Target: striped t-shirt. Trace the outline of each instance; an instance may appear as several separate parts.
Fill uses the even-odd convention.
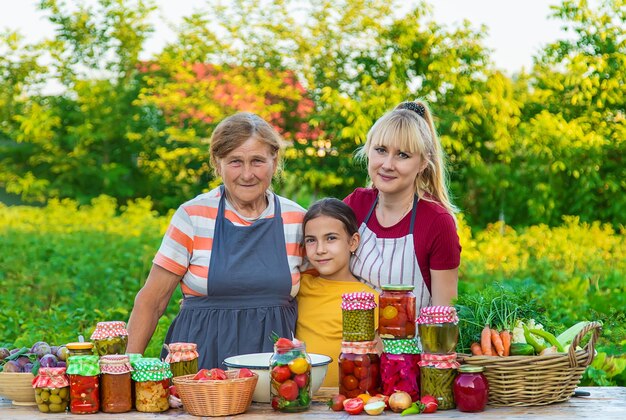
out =
[[[159,250],[154,258],[153,263],[175,274],[182,276],[181,287],[183,294],[187,296],[207,296],[207,283],[216,218],[220,199],[219,187],[202,194],[180,206],[173,216]],[[305,211],[300,205],[278,195],[281,208],[287,256],[292,280],[291,295],[295,297],[299,289],[300,271],[303,264],[304,253],[302,247],[302,223]],[[238,214],[226,200],[225,217],[236,226],[250,226],[254,221]],[[267,198],[269,204],[259,218],[270,218],[274,216],[274,194],[268,191]]]

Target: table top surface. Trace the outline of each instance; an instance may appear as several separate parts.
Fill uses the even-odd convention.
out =
[[[626,419],[626,387],[583,387],[577,389],[589,392],[591,396],[581,397],[574,397],[566,402],[541,406],[519,407],[487,407],[485,411],[479,414],[473,413],[465,413],[454,410],[438,411],[431,416],[438,419],[489,418],[526,419],[530,418],[571,419],[592,418],[597,420],[602,419]],[[194,419],[201,418],[189,414],[182,409],[172,409],[163,413],[142,413],[135,411],[119,414],[98,413],[89,415],[76,415],[68,413],[51,414],[47,413],[40,413],[36,406],[15,406],[8,400],[0,397],[0,419],[14,419],[18,420],[33,419],[110,419],[162,419],[166,417],[172,417],[178,419]],[[245,413],[235,416],[221,418],[255,419],[266,419],[272,416],[288,417],[292,419],[345,419],[354,418],[345,412],[333,412],[324,404],[337,392],[337,388],[321,388],[314,398],[310,409],[301,413],[276,413],[269,404],[253,403]],[[380,417],[395,417],[400,418],[400,414],[386,411]],[[361,416],[367,416],[364,412]]]

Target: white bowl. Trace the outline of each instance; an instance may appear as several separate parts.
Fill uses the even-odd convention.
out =
[[[229,370],[234,369],[247,368],[260,375],[252,398],[254,402],[270,403],[270,386],[269,363],[271,357],[273,353],[255,353],[229,357],[224,360],[224,364]],[[319,354],[308,353],[311,359],[312,366],[311,375],[311,383],[312,393],[315,394],[319,389],[324,380],[329,365],[332,361],[331,357]]]

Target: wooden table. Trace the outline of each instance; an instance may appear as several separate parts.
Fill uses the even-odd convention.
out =
[[[439,419],[454,419],[467,418],[480,419],[484,418],[501,419],[526,419],[530,418],[543,419],[576,419],[587,418],[596,420],[605,419],[626,419],[626,387],[583,387],[578,390],[590,392],[590,397],[575,397],[566,402],[544,406],[526,407],[488,407],[483,413],[463,413],[456,410],[438,411],[426,418]],[[0,419],[14,419],[18,420],[33,419],[69,419],[78,420],[107,419],[161,419],[169,417],[179,419],[199,419],[179,409],[171,410],[164,413],[156,414],[133,412],[118,414],[99,413],[90,415],[56,414],[40,413],[36,406],[13,406],[10,401],[0,398]],[[310,410],[298,414],[277,413],[272,410],[269,404],[253,403],[248,411],[241,415],[232,417],[239,419],[267,419],[275,416],[287,419],[348,419],[353,417],[344,412],[334,412],[329,410],[325,403],[336,392],[336,388],[322,388],[315,396]],[[398,414],[386,410],[381,418],[413,418],[418,419],[420,417],[402,417]],[[361,418],[368,415],[362,413]]]

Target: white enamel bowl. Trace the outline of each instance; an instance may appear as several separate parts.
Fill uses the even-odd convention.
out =
[[[247,368],[259,375],[259,377],[252,399],[254,402],[270,403],[270,387],[269,364],[270,359],[273,353],[267,353],[255,353],[229,357],[224,360],[224,364],[229,370],[234,369]],[[319,354],[308,353],[311,359],[312,366],[311,375],[311,386],[313,394],[317,392],[324,380],[329,365],[332,361],[331,357]]]

